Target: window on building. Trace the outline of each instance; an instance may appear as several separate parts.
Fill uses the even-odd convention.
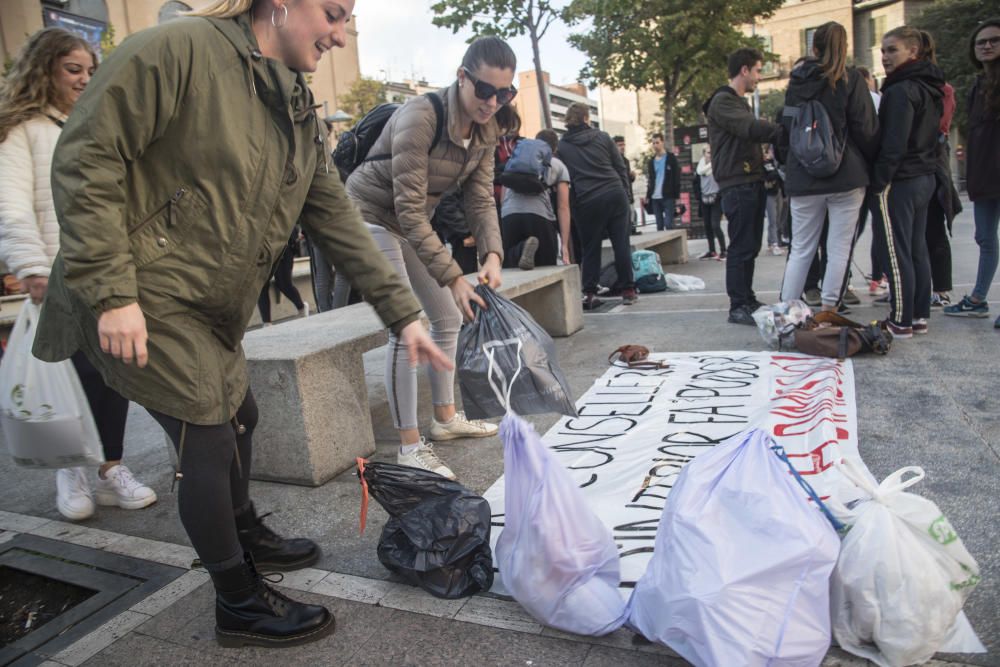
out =
[[[777,62],[773,61],[766,61],[762,68],[761,74],[762,78],[773,78],[780,75],[780,69]],[[770,35],[762,34],[758,34],[757,36],[761,41],[765,52],[773,52],[773,40]]]
[[[158,23],[161,24],[179,17],[182,13],[191,11],[192,9],[187,3],[176,0],[170,0],[162,5],[158,14]]]
[[[873,48],[878,47],[881,43],[882,36],[887,32],[887,15],[869,17],[869,31],[870,35],[869,44],[869,48]]]
[[[815,33],[818,27],[814,27],[812,28],[807,28],[800,31],[800,37],[801,57],[811,57],[813,54],[812,50]]]

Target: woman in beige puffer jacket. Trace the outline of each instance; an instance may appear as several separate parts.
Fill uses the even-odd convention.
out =
[[[439,118],[431,99],[424,95],[409,101],[392,116],[368,154],[374,158],[364,162],[348,177],[347,192],[360,210],[377,244],[412,288],[430,321],[431,338],[449,357],[454,358],[463,313],[472,320],[471,301],[485,307],[449,251],[429,223],[442,194],[460,185],[462,189],[465,213],[476,243],[482,269],[477,278],[495,288],[500,285],[503,250],[493,193],[494,151],[498,137],[511,129],[515,116],[508,105],[517,92],[512,85],[517,61],[510,47],[497,37],[481,37],[469,47],[457,72],[457,81],[437,94],[443,106],[442,130],[437,145],[433,145]],[[431,444],[421,437],[417,422],[417,377],[405,349],[391,333],[385,378],[392,418],[401,438],[398,463],[430,470],[454,479],[455,475],[435,454]],[[496,425],[468,419],[454,408],[454,371],[429,370],[434,412],[429,431],[432,440],[493,436],[497,430]]]

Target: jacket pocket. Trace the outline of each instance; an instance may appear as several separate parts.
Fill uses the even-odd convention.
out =
[[[139,269],[173,252],[185,239],[186,231],[207,206],[201,195],[184,186],[178,188],[170,198],[150,215],[127,230],[134,267]]]

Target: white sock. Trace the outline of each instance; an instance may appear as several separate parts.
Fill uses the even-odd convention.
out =
[[[407,455],[411,454],[420,448],[423,442],[418,442],[414,444],[405,445],[401,445],[398,452],[402,455]]]

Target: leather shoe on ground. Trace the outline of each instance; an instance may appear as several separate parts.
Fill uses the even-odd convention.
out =
[[[317,562],[321,553],[318,545],[311,540],[303,538],[283,538],[265,525],[262,520],[271,514],[269,512],[257,517],[252,502],[247,510],[237,513],[236,520],[239,540],[243,548],[252,554],[255,564],[262,569],[274,571],[291,571],[311,566]]]
[[[730,323],[756,326],[756,323],[752,316],[750,309],[746,306],[739,306],[729,311],[728,322]]]

